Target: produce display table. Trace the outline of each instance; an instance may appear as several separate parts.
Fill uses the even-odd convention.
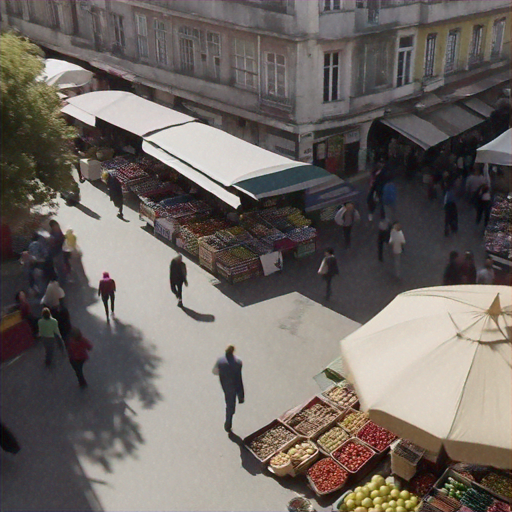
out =
[[[497,196],[492,208],[490,218],[486,228],[484,237],[486,250],[489,256],[493,261],[494,266],[497,271],[496,276],[497,284],[511,285],[512,263],[512,199],[509,197],[501,197]]]

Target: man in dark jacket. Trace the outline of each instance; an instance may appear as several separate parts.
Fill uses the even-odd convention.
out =
[[[178,307],[183,307],[182,297],[182,293],[183,283],[188,287],[187,276],[187,271],[185,263],[182,260],[182,255],[178,254],[175,258],[172,259],[170,266],[170,284],[172,292],[175,294],[178,300]]]
[[[110,199],[119,210],[118,217],[123,218],[123,207],[124,201],[122,187],[120,183],[117,178],[109,174],[108,176],[107,183]]]
[[[334,276],[338,275],[339,271],[337,261],[332,248],[328,248],[325,252],[324,257],[320,268],[318,272],[323,278],[326,282],[326,300],[329,300],[331,296],[331,282]]]
[[[214,374],[219,376],[220,382],[225,395],[226,411],[226,416],[224,428],[227,432],[231,432],[232,428],[232,420],[236,407],[236,400],[237,396],[240,404],[244,403],[244,390],[242,378],[242,361],[234,356],[235,346],[229,345],[225,351],[225,355],[217,360],[213,370]]]

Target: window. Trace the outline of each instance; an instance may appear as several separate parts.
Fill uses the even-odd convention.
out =
[[[500,56],[502,51],[503,39],[505,24],[506,21],[504,17],[503,19],[496,20],[493,25],[492,39],[491,50],[491,58],[496,58]]]
[[[211,32],[207,32],[206,37],[206,61],[207,73],[214,78],[219,79],[220,77],[220,67],[221,45],[221,41],[220,34]]]
[[[181,26],[179,29],[179,39],[180,63],[181,71],[189,73],[194,73],[195,69],[195,56],[196,46],[200,39],[200,33],[198,29],[194,29],[188,26]]]
[[[445,72],[450,72],[456,70],[457,66],[457,59],[458,49],[459,35],[460,33],[458,29],[456,30],[451,30],[448,35],[446,49],[446,59]]]
[[[286,63],[285,56],[278,54],[267,52],[265,56],[266,77],[265,92],[268,96],[282,98],[286,98]]]
[[[61,25],[63,17],[63,12],[62,5],[52,0],[46,2],[48,15],[49,27],[56,29],[59,29]]]
[[[252,88],[256,88],[257,84],[257,70],[255,44],[253,42],[239,39],[235,39],[235,60],[234,64],[236,84],[243,87]]]
[[[361,94],[370,94],[375,93],[392,86],[393,82],[392,66],[394,51],[394,41],[388,38],[384,41],[378,41],[366,42],[357,49],[358,56],[357,60],[358,64],[357,85],[356,90]]]
[[[482,50],[483,44],[483,25],[477,25],[473,27],[473,32],[470,47],[469,61],[469,65],[476,64],[483,60]]]
[[[166,37],[166,27],[164,22],[156,19],[154,21],[155,38],[156,58],[158,63],[165,66],[168,64],[167,50]]]
[[[123,17],[114,13],[110,13],[110,21],[111,27],[114,37],[114,44],[119,48],[125,48],[125,39],[123,23]]]
[[[399,41],[398,59],[397,78],[397,87],[407,84],[411,82],[411,64],[413,48],[413,43],[414,39],[413,36],[408,36],[406,37],[401,37]]]
[[[341,0],[324,0],[323,5],[323,10],[324,12],[335,11],[339,11],[341,8]]]
[[[340,52],[324,53],[324,64],[323,87],[323,101],[326,102],[335,101],[339,99],[339,85],[340,63]]]
[[[189,72],[194,72],[194,41],[190,39],[180,38],[180,59],[181,67],[182,71]]]
[[[428,35],[426,41],[425,57],[424,76],[426,77],[430,77],[434,76],[435,52],[436,46],[436,42],[437,34],[433,33]]]
[[[379,23],[380,0],[367,0],[367,4],[368,16],[367,20],[369,24],[371,24],[375,25]]]
[[[21,0],[6,0],[5,2],[6,10],[7,14],[16,17],[22,17],[23,13],[22,5]]]
[[[144,58],[148,58],[149,54],[148,41],[147,20],[146,16],[136,14],[135,18],[136,22],[137,40],[138,49],[139,57]]]

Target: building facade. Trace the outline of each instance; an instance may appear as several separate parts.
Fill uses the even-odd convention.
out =
[[[1,3],[2,27],[16,29],[44,48],[118,78],[115,87],[123,86],[149,99],[186,112],[243,139],[289,157],[318,164],[343,177],[351,176],[364,169],[368,159],[368,134],[373,123],[402,101],[451,86],[452,93],[455,86],[510,68],[510,3],[505,0],[147,0],[6,0]]]

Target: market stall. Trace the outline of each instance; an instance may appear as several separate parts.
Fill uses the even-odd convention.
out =
[[[494,200],[489,220],[485,230],[484,239],[486,252],[492,260],[495,271],[495,278],[496,284],[504,284],[508,285],[512,284],[512,197],[497,196]]]

